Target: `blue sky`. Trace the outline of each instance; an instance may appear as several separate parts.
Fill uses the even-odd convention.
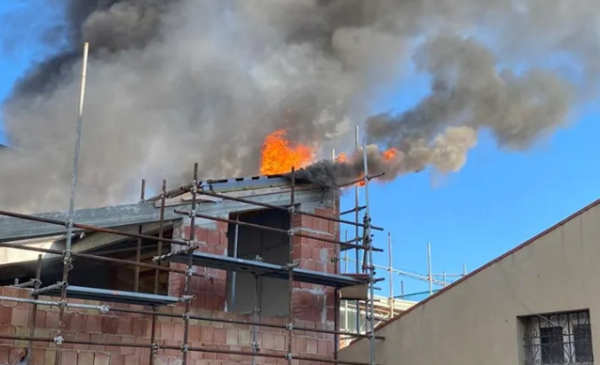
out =
[[[567,129],[558,131],[553,137],[540,143],[537,147],[525,153],[517,153],[498,150],[489,138],[483,136],[478,145],[470,154],[466,166],[458,173],[442,177],[433,175],[427,171],[405,176],[387,185],[371,184],[371,208],[374,224],[384,227],[392,233],[394,244],[394,266],[410,271],[423,273],[427,271],[427,241],[432,243],[432,262],[434,273],[460,273],[464,262],[470,271],[512,248],[600,197],[600,173],[594,162],[594,156],[600,155],[600,146],[597,142],[600,130],[595,111],[586,111],[579,120]],[[6,52],[0,47],[0,99],[6,97],[14,82],[30,63],[34,54]],[[390,100],[390,105],[399,108],[415,101],[414,88],[407,88]],[[399,294],[399,280],[405,280],[405,293],[427,290],[427,283],[396,277],[395,293]],[[19,30],[0,25],[0,42]],[[375,237],[376,246],[387,248],[387,233],[378,233]],[[376,263],[387,266],[387,254],[377,254]],[[351,206],[354,194],[350,193],[343,200],[344,209]],[[7,11],[7,7],[16,2],[2,1],[0,5],[0,14]],[[388,295],[387,284],[381,283],[380,295]],[[6,140],[0,124],[0,144]],[[386,272],[379,270],[378,276],[387,276]]]

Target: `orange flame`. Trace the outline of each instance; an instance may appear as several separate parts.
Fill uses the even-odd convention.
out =
[[[297,145],[287,140],[285,130],[277,130],[266,137],[263,143],[261,160],[260,175],[266,175],[281,174],[290,172],[293,166],[296,169],[304,167],[311,163],[314,150],[304,145]]]
[[[389,161],[395,157],[397,153],[397,152],[396,148],[392,147],[382,153],[384,160]]]

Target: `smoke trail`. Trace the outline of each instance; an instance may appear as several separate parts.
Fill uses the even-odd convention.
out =
[[[11,144],[19,149],[0,153],[1,178],[0,205],[9,209],[37,211],[66,208],[73,151],[82,41],[90,41],[91,49],[83,133],[78,206],[106,205],[131,200],[142,176],[154,184],[164,177],[177,186],[189,178],[190,163],[199,161],[203,177],[239,176],[258,172],[260,145],[267,134],[284,126],[298,143],[317,140],[324,144],[349,142],[348,127],[373,113],[369,106],[382,93],[393,89],[406,72],[410,62],[432,77],[431,94],[410,110],[399,115],[375,114],[366,122],[374,171],[379,162],[389,178],[430,165],[444,171],[456,171],[465,163],[467,151],[475,146],[479,130],[490,129],[502,147],[521,149],[563,125],[574,103],[594,94],[598,73],[596,60],[600,50],[594,30],[599,18],[593,11],[599,0],[583,0],[566,5],[560,0],[485,0],[447,0],[432,2],[420,0],[212,0],[199,2],[190,0],[54,0],[64,13],[63,22],[47,30],[55,36],[58,31],[66,43],[54,56],[36,65],[17,83],[1,111]],[[538,61],[552,52],[561,53],[579,62],[581,83],[568,83],[559,73],[536,68],[520,74],[498,68],[497,54],[506,62]],[[477,42],[458,35],[483,29],[497,53]],[[379,160],[375,145],[397,148],[398,153],[393,160]],[[360,158],[356,158],[335,170],[356,171]],[[424,44],[414,53],[414,44],[423,40]]]

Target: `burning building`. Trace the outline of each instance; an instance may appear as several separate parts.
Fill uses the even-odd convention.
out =
[[[40,213],[33,216],[4,212],[9,217],[0,218],[0,283],[0,363],[12,363],[19,349],[29,348],[29,364],[111,364],[211,364],[258,363],[262,364],[334,362],[339,335],[365,337],[339,331],[338,317],[341,299],[366,300],[369,274],[339,274],[339,251],[344,248],[364,248],[360,241],[340,242],[339,223],[352,223],[339,219],[339,189],[302,180],[294,175],[271,175],[216,181],[201,181],[170,191],[134,204],[75,210],[71,249],[65,247],[67,212]],[[68,275],[63,277],[65,264]]]

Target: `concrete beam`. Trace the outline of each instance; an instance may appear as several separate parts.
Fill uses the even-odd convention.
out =
[[[160,217],[160,209],[155,207],[153,202],[148,202],[125,205],[75,210],[73,222],[81,224],[104,228],[112,228],[158,222]],[[0,242],[7,242],[65,234],[67,227],[8,217],[0,218]],[[210,215],[226,214],[232,211],[247,211],[261,208],[256,206],[232,201],[224,201],[217,203],[204,202],[196,208],[199,213]],[[296,192],[296,203],[317,202],[331,199],[331,193],[324,193],[322,189],[307,190]],[[289,204],[289,193],[280,193],[253,197],[253,201],[284,206]],[[184,205],[165,207],[165,221],[172,221],[182,219],[181,215],[174,213],[176,209],[185,210],[191,208],[189,203]],[[45,213],[34,215],[38,217],[66,221],[68,212],[57,212]],[[81,232],[76,228],[73,232]]]

